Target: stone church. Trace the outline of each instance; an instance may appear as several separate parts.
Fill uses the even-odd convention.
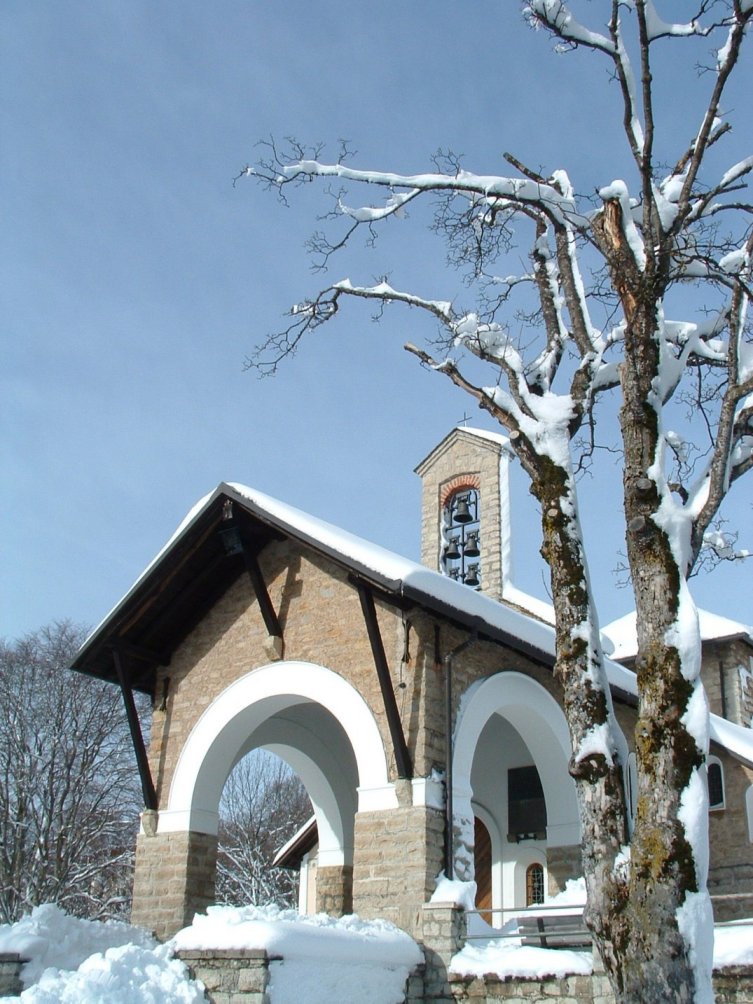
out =
[[[213,901],[220,795],[229,772],[246,753],[260,746],[282,757],[299,774],[311,798],[316,821],[287,852],[289,863],[317,863],[308,893],[310,909],[386,918],[421,938],[422,918],[440,873],[478,882],[477,906],[488,919],[499,920],[502,911],[544,901],[580,873],[580,834],[574,787],[567,770],[570,748],[559,688],[553,677],[554,635],[547,606],[519,592],[510,581],[509,442],[502,436],[460,427],[451,432],[416,468],[423,485],[421,564],[405,559],[244,486],[224,483],[198,504],[136,583],[87,641],[72,668],[121,686],[136,750],[145,804],[137,850],[132,920],[166,937]],[[719,916],[753,913],[753,639],[745,625],[703,614],[704,678],[713,711],[709,760],[711,857],[710,887]],[[605,645],[616,712],[630,741],[636,705],[629,622],[605,630]],[[133,700],[137,690],[151,695],[153,713],[147,750]],[[629,805],[633,789],[629,769],[626,784]]]

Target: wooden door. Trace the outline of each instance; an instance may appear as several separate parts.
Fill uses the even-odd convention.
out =
[[[476,907],[481,913],[482,918],[488,923],[492,924],[492,851],[490,833],[479,817],[474,818],[474,855],[475,879],[477,886],[477,891],[475,903]]]

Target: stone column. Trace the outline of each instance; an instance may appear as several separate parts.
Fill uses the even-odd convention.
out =
[[[464,910],[454,903],[442,902],[431,902],[423,905],[421,915],[418,939],[422,942],[425,960],[424,981],[424,1000],[453,1001],[449,985],[449,969],[452,956],[461,950],[465,943],[467,932],[467,918]]]
[[[397,808],[357,813],[355,819],[353,884],[353,907],[355,912],[366,918],[386,918],[413,935],[419,930],[421,908],[434,891],[436,878],[442,867],[443,839],[443,815],[440,810],[424,805],[401,805]]]
[[[335,916],[342,916],[353,912],[353,866],[344,865],[342,866],[321,866],[317,868],[316,877],[316,911],[326,913]]]
[[[195,914],[203,911],[214,901],[217,852],[217,837],[209,834],[189,831],[148,834],[142,832],[137,839],[131,922],[153,931],[159,939],[169,938],[177,931],[191,923]]]

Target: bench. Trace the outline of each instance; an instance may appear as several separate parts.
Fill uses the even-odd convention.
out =
[[[592,944],[592,935],[586,928],[582,912],[575,914],[546,916],[542,915],[520,916],[516,917],[521,945],[554,949],[567,949],[590,948]]]

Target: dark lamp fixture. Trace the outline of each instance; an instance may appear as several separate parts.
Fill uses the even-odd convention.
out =
[[[243,546],[239,530],[234,520],[234,516],[232,502],[228,499],[223,506],[222,521],[219,533],[226,556],[230,556],[243,552]]]

